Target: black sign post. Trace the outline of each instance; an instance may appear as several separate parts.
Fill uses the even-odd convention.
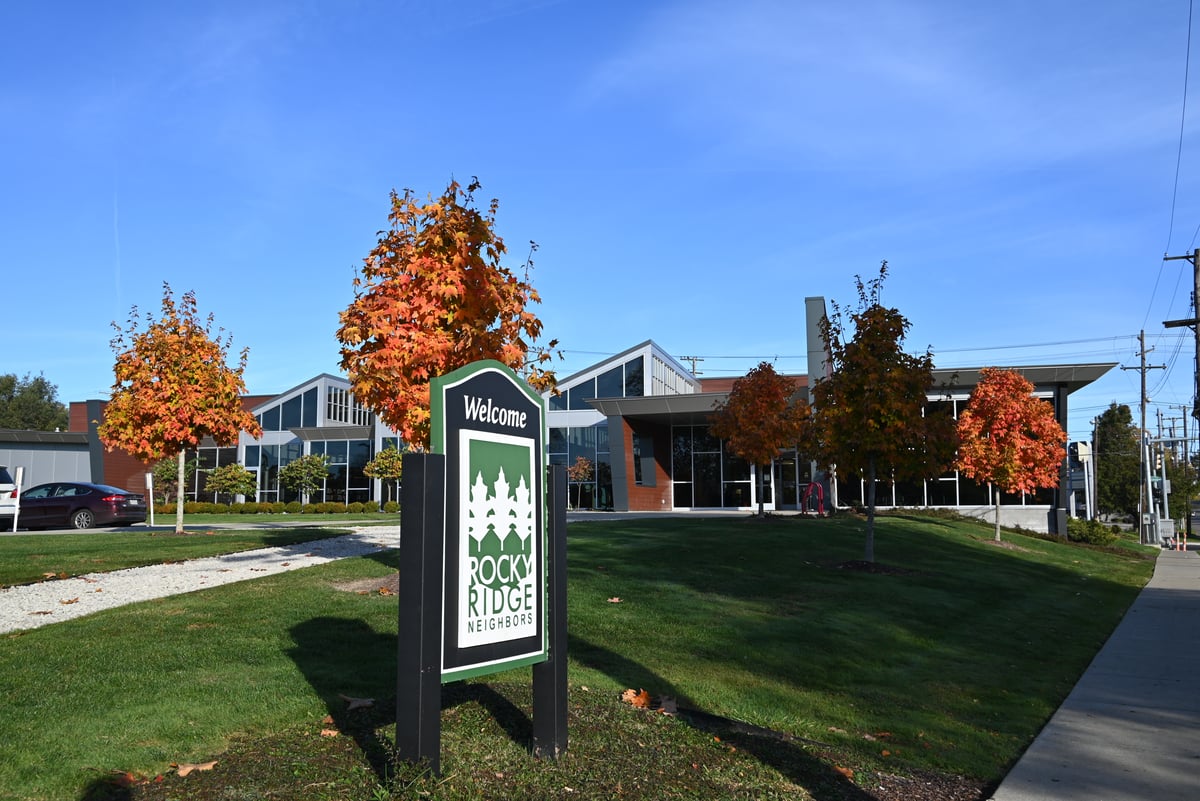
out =
[[[401,533],[398,599],[399,603],[396,751],[398,759],[408,762],[427,762],[435,776],[440,772],[441,645],[442,563],[441,558],[445,497],[445,457],[439,454],[406,453],[402,458]]]
[[[566,513],[568,484],[565,465],[551,465],[549,469],[548,603],[547,610],[549,646],[549,659],[533,666],[533,749],[536,756],[557,759],[567,748],[567,584]]]

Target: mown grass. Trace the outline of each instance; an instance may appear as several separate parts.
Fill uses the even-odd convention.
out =
[[[169,532],[140,529],[126,529],[75,534],[7,534],[0,537],[0,587],[32,583],[51,578],[60,578],[243,551],[266,547],[277,547],[342,535],[350,532],[350,527],[303,527],[291,529],[228,530],[191,530],[182,535]]]
[[[994,546],[988,526],[918,517],[879,519],[876,556],[888,573],[846,569],[862,552],[862,523],[854,519],[663,519],[571,524],[569,536],[571,746],[563,760],[549,764],[529,757],[528,670],[444,688],[442,778],[389,765],[397,642],[395,597],[343,592],[337,582],[388,575],[394,555],[339,563],[111,611],[0,639],[0,689],[9,707],[0,719],[1,798],[447,798],[872,798],[836,769],[851,769],[862,786],[884,774],[961,774],[983,784],[998,780],[1060,702],[1149,576],[1153,552],[1101,551],[1007,533],[1006,547]],[[688,714],[672,718],[631,709],[617,699],[625,687],[675,697]],[[121,788],[111,783],[113,770],[149,777],[168,772],[169,763],[215,760],[214,770]],[[346,713],[342,695],[380,699],[374,711]],[[773,731],[768,737],[729,718]]]

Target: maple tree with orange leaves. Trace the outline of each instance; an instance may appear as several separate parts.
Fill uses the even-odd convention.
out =
[[[214,316],[200,317],[194,292],[189,291],[176,300],[165,281],[160,317],[139,317],[137,306],[132,309],[126,330],[113,323],[117,333],[110,343],[116,355],[113,389],[97,434],[108,450],[121,449],[147,463],[175,456],[178,464],[176,532],[183,532],[184,461],[187,448],[196,448],[204,437],[210,437],[220,446],[236,445],[241,430],[257,437],[262,432],[255,418],[241,406],[241,397],[246,391],[243,377],[249,348],[242,349],[237,367],[227,364],[232,335],[219,328],[214,332]]]
[[[979,482],[992,484],[994,495],[996,518],[995,541],[1000,542],[1000,492],[1012,493],[1031,492],[1039,488],[1057,486],[1065,452],[1067,436],[1056,418],[1051,403],[1033,396],[1034,385],[1017,371],[988,367],[980,371],[980,378],[958,420],[959,450],[957,466],[964,475]]]
[[[365,259],[360,275],[354,278],[355,298],[340,315],[341,368],[347,372],[354,394],[416,449],[429,448],[429,380],[481,359],[495,359],[520,373],[536,391],[554,388],[555,374],[544,367],[555,355],[556,340],[541,348],[534,345],[542,330],[542,322],[527,308],[541,299],[527,278],[533,261],[527,258],[521,278],[499,263],[507,248],[495,231],[496,199],[482,212],[473,206],[479,180],[473,178],[465,190],[453,180],[439,198],[420,202],[409,189],[402,196],[392,191],[388,230],[379,232],[377,245]]]
[[[795,446],[804,436],[810,422],[810,411],[807,402],[795,395],[796,387],[794,380],[778,374],[769,362],[764,361],[734,382],[727,399],[716,406],[709,428],[713,434],[725,440],[733,453],[758,467],[758,516],[764,516],[764,476],[783,447]]]

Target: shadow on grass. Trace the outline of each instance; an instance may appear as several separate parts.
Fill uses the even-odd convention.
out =
[[[361,620],[320,616],[292,627],[290,632],[295,645],[289,654],[326,707],[333,727],[352,738],[382,784],[392,776],[394,757],[392,744],[379,736],[379,730],[395,723],[395,697],[377,698],[370,708],[355,708],[354,699],[377,694],[379,687],[395,687],[397,666],[397,637],[393,634],[380,634]],[[513,742],[532,751],[533,729],[530,715],[487,684],[456,682],[441,687],[441,709],[446,710],[474,701],[488,712]]]
[[[355,702],[370,696],[381,686],[395,685],[397,640],[394,634],[379,634],[362,620],[327,617],[318,617],[294,626],[290,632],[295,645],[288,653],[327,708],[331,727],[352,738],[381,782],[386,782],[391,775],[393,756],[391,746],[379,737],[377,729],[391,715],[394,720],[394,704],[386,704],[374,699],[370,707]]]
[[[680,696],[676,687],[669,681],[643,665],[607,648],[572,635],[568,638],[571,658],[614,679],[619,685],[633,689],[651,689],[658,694],[675,698],[679,706],[677,718],[696,729],[719,736],[722,742],[752,756],[762,764],[774,769],[794,784],[804,787],[815,801],[875,801],[875,797],[865,792],[805,749],[805,742],[793,737],[691,708],[688,700]]]
[[[79,797],[79,801],[131,801],[133,795],[130,789],[115,778],[100,778],[89,782],[82,791]]]

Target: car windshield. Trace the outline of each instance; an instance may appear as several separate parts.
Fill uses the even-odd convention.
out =
[[[0,484],[13,484],[14,482],[12,477],[5,467],[0,467]]]

